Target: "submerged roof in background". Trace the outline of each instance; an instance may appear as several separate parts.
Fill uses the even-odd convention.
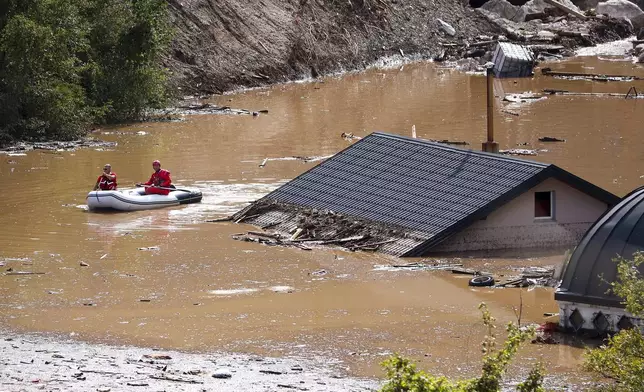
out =
[[[613,260],[618,256],[631,259],[635,252],[644,250],[644,188],[639,188],[623,198],[620,203],[605,213],[588,231],[582,239],[572,255],[564,273],[561,285],[555,294],[555,299],[559,300],[603,306],[624,307],[621,303],[621,299],[607,292],[610,287],[610,282],[615,282],[617,275],[617,263]],[[644,265],[640,265],[639,270],[644,274]]]
[[[371,134],[267,195],[263,199],[313,208],[324,209],[373,221],[401,226],[413,232],[423,240],[389,245],[383,251],[403,256],[421,256],[438,243],[487,215],[504,204],[548,178],[554,177],[610,205],[616,204],[619,199],[614,195],[555,166],[551,165],[476,151],[465,150],[423,140],[377,132]]]

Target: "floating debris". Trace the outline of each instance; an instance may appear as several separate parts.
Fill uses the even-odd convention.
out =
[[[538,140],[542,142],[566,142],[566,140],[565,139],[561,139],[554,137],[550,137],[546,136],[544,137],[540,137]]]
[[[509,155],[528,156],[537,156],[538,154],[536,150],[524,149],[509,149],[507,150],[499,150],[500,155],[501,154]]]
[[[104,149],[117,147],[118,143],[98,140],[93,138],[85,138],[72,141],[35,142],[33,143],[21,142],[9,147],[0,150],[0,153],[5,153],[9,156],[25,156],[27,151],[39,150],[59,152],[66,151],[73,151],[82,148],[100,148]]]
[[[328,159],[334,155],[328,155],[326,156],[295,156],[289,157],[269,158],[265,158],[259,166],[260,167],[264,167],[270,161],[290,161],[299,160],[305,162],[305,163],[318,161]]]
[[[357,136],[356,136],[352,133],[347,133],[343,132],[341,135],[342,138],[349,141],[362,139],[361,137]]]

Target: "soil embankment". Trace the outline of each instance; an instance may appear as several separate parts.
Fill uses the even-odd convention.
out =
[[[535,34],[553,23],[553,31],[563,33],[550,35],[547,43],[569,48],[590,45],[626,37],[633,31],[624,21],[594,17],[582,22],[569,15],[544,14],[543,19],[511,24],[497,14],[491,15],[457,0],[422,1],[370,0],[337,1],[323,0],[269,0],[240,2],[231,0],[169,0],[172,22],[176,29],[176,36],[166,64],[173,74],[172,80],[180,87],[183,94],[206,94],[219,93],[241,87],[250,87],[345,70],[360,69],[384,56],[399,55],[444,60],[472,57],[483,63],[489,60],[491,46],[481,50],[480,43],[504,34],[508,39],[528,43],[532,42],[529,32],[533,29],[535,41],[544,37]]]

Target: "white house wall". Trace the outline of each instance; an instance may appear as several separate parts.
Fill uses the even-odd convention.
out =
[[[550,178],[512,200],[489,215],[486,220],[481,220],[473,224],[468,228],[456,234],[432,249],[432,252],[455,252],[498,249],[513,249],[541,247],[563,247],[576,245],[588,228],[604,213],[608,206],[604,203],[558,180]],[[534,192],[554,191],[554,219],[534,219]]]
[[[600,333],[607,332],[615,333],[619,331],[618,323],[623,316],[626,316],[633,325],[643,329],[644,327],[644,322],[640,319],[634,317],[621,308],[608,307],[563,301],[558,301],[559,307],[559,323],[561,327],[567,330],[576,330],[570,318],[574,311],[578,310],[583,319],[583,323],[579,330],[596,331]],[[608,329],[605,331],[597,331],[593,321],[600,312],[604,314],[608,322]]]

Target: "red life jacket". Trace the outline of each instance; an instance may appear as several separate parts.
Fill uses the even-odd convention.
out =
[[[112,181],[106,178],[102,175],[98,177],[97,181],[99,185],[99,189],[102,190],[116,190],[117,186],[116,175],[116,173],[111,172],[110,175],[114,176],[114,180]]]
[[[171,181],[170,172],[164,169],[160,169],[158,172],[154,172],[151,176],[149,181],[144,184],[147,185],[151,185],[161,187],[168,187],[171,185]]]

